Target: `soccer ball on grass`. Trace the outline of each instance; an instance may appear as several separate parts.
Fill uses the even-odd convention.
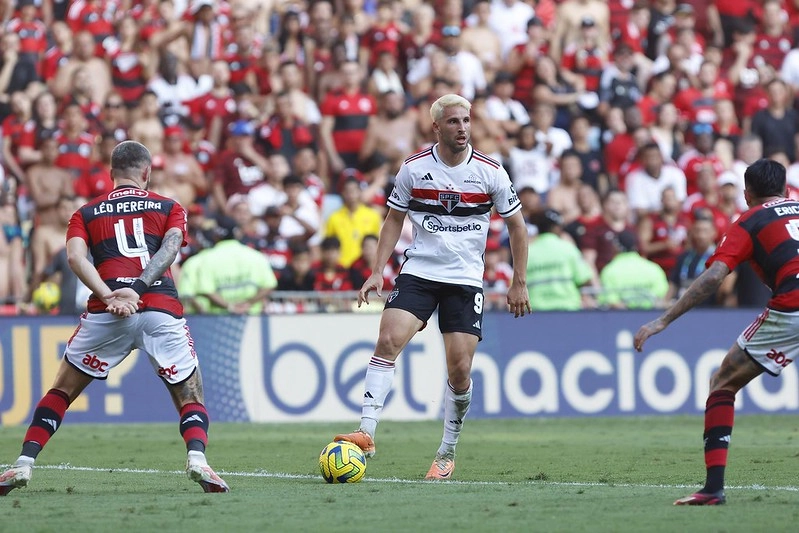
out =
[[[55,282],[45,281],[38,286],[32,293],[32,302],[39,311],[48,312],[54,309],[58,306],[60,299],[60,287]]]
[[[327,483],[354,483],[358,482],[363,478],[366,468],[366,459],[364,454],[360,447],[352,443],[344,441],[336,441],[328,444],[322,451],[319,458],[320,472]]]

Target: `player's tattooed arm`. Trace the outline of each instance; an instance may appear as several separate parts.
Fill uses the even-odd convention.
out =
[[[159,249],[152,257],[139,277],[148,287],[161,277],[174,262],[183,241],[183,236],[181,230],[177,228],[172,228],[165,234]]]
[[[720,261],[716,261],[695,280],[673,306],[668,309],[658,318],[642,326],[634,337],[634,346],[636,350],[641,351],[646,340],[651,336],[663,331],[669,324],[716,292],[724,279],[730,272],[729,267]]]
[[[724,278],[730,273],[729,267],[724,263],[720,261],[716,261],[695,280],[673,306],[664,313],[662,318],[667,324],[672,322],[680,316],[716,293]]]

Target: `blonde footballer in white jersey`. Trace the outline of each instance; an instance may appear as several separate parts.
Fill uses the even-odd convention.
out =
[[[370,276],[359,291],[357,304],[368,303],[369,293],[373,291],[380,297],[383,284],[382,272],[399,238],[405,216],[409,216],[414,229],[414,238],[392,292],[388,295],[374,354],[367,367],[360,428],[352,433],[336,435],[333,439],[354,442],[370,457],[375,453],[374,435],[385,400],[392,386],[396,359],[415,333],[424,327],[437,306],[439,313],[439,327],[444,339],[448,376],[444,405],[444,429],[442,441],[425,479],[451,479],[454,469],[455,448],[472,395],[471,367],[477,344],[481,338],[483,306],[482,275],[491,206],[504,218],[509,231],[514,270],[507,297],[510,312],[519,317],[531,312],[526,284],[527,232],[519,200],[507,174],[498,162],[473,149],[470,143],[470,102],[458,95],[448,93],[432,104],[430,112],[438,142],[432,147],[409,157],[403,164],[397,176],[394,190],[387,202],[389,210],[380,232],[377,256]]]

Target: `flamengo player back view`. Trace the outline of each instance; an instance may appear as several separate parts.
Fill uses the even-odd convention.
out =
[[[229,492],[228,486],[209,466],[205,457],[209,417],[204,405],[201,374],[190,334],[169,268],[185,240],[186,214],[178,202],[148,191],[152,160],[148,149],[135,141],[124,141],[114,149],[111,159],[111,173],[115,186],[114,190],[87,203],[71,217],[67,233],[67,254],[70,267],[92,293],[79,325],[70,339],[52,387],[38,403],[23,442],[21,454],[14,465],[0,476],[0,495],[6,496],[12,489],[27,486],[37,456],[60,426],[69,406],[94,379],[103,379],[135,349],[145,350],[157,374],[164,382],[180,415],[179,429],[187,447],[187,473],[190,479],[199,483],[205,492]],[[90,251],[93,263],[87,258]]]
[[[710,380],[710,391],[706,404],[704,429],[704,454],[706,469],[706,481],[702,490],[674,501],[674,505],[716,505],[725,503],[724,478],[734,419],[735,394],[763,372],[776,376],[799,356],[799,202],[786,198],[786,169],[775,161],[760,159],[748,167],[745,173],[745,196],[749,209],[736,220],[707,261],[707,268],[689,287],[676,303],[658,318],[640,327],[634,338],[634,347],[640,352],[649,337],[660,332],[680,316],[715,293],[725,277],[744,261],[749,261],[762,280],[773,292],[765,310],[739,336]]]

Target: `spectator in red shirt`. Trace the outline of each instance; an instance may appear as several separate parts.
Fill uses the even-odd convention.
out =
[[[662,207],[659,212],[650,214],[639,221],[638,226],[638,232],[640,251],[641,255],[658,264],[668,276],[672,272],[678,256],[683,252],[691,220],[681,209],[681,203],[678,199],[673,188],[667,188],[661,194]]]
[[[50,29],[53,43],[45,52],[41,64],[40,70],[42,79],[48,83],[55,78],[57,71],[68,61],[73,49],[73,35],[68,25],[64,22],[59,20],[54,22]]]
[[[320,263],[312,269],[314,276],[314,290],[326,292],[335,291],[344,291],[353,290],[353,286],[350,278],[350,273],[348,269],[342,266],[340,262],[341,246],[338,237],[326,237],[320,245],[321,251]]]
[[[126,16],[117,22],[117,36],[106,40],[104,44],[105,55],[111,66],[112,83],[115,91],[122,97],[128,108],[132,108],[136,106],[140,97],[146,89],[148,81],[152,78],[156,65],[155,57],[146,44],[139,36],[139,26],[132,16]]]
[[[205,124],[200,120],[185,120],[184,122],[187,135],[187,140],[188,148],[195,158],[206,176],[209,176],[215,166],[217,154],[217,147],[205,139]]]
[[[230,70],[230,87],[235,91],[241,91],[248,89],[257,94],[259,90],[259,82],[255,74],[263,44],[257,39],[253,26],[249,24],[237,25],[233,31],[233,43],[227,47],[224,59],[228,63]]]
[[[320,141],[326,155],[331,173],[331,181],[335,181],[340,173],[346,168],[357,168],[360,148],[364,141],[369,118],[376,113],[376,103],[374,98],[363,92],[361,88],[363,74],[358,62],[350,61],[341,66],[344,77],[344,86],[341,92],[331,93],[326,96],[320,108],[323,117],[320,127]],[[336,189],[337,184],[333,183],[332,189]]]
[[[788,30],[782,0],[764,0],[762,7],[762,17],[760,21],[760,30],[757,34],[755,41],[756,56],[755,62],[759,56],[765,63],[778,69],[782,64],[786,54],[792,49],[792,38]]]
[[[604,158],[610,186],[619,188],[621,168],[624,163],[633,157],[636,146],[633,133],[641,124],[641,114],[639,108],[630,108],[626,111],[619,107],[611,107],[606,114],[607,133],[609,138],[604,145]]]
[[[74,183],[74,191],[76,195],[82,198],[86,201],[109,192],[113,189],[113,180],[110,175],[111,161],[111,155],[119,140],[113,131],[104,131],[100,136],[97,151],[97,159],[93,161],[88,172],[77,179]]]
[[[226,212],[229,199],[235,195],[246,197],[253,188],[265,181],[267,174],[272,170],[269,161],[254,148],[254,127],[246,121],[241,120],[233,123],[230,128],[229,148],[220,154],[214,169],[214,180],[212,188],[212,195],[217,209],[222,212]]]
[[[717,176],[724,171],[724,166],[722,162],[714,152],[714,146],[713,125],[705,123],[697,123],[692,126],[691,130],[694,140],[693,147],[685,151],[676,163],[684,173],[686,178],[686,186],[687,194],[691,195],[698,192],[698,176],[701,169],[706,166],[710,166],[714,171]]]
[[[58,128],[58,120],[56,103],[52,94],[46,90],[37,95],[33,101],[31,117],[33,122],[33,128],[23,128],[21,133],[15,142],[19,162],[23,166],[39,162],[41,158],[41,153],[37,147],[43,134],[53,134]]]
[[[100,57],[104,56],[103,43],[107,38],[114,36],[114,21],[117,14],[118,1],[114,0],[75,0],[68,10],[66,22],[75,34],[85,31],[91,34],[95,44],[94,55]]]
[[[401,36],[399,47],[399,68],[404,77],[407,73],[413,67],[414,63],[424,57],[426,48],[430,45],[433,37],[433,26],[435,19],[435,10],[428,4],[422,3],[413,11],[410,31]]]
[[[371,69],[375,67],[379,55],[383,52],[387,52],[399,60],[399,46],[402,36],[401,29],[394,19],[393,0],[378,0],[376,19],[369,29],[361,36],[360,41],[359,62],[364,69]]]
[[[648,2],[638,1],[629,10],[624,12],[625,22],[617,26],[613,25],[612,36],[613,40],[617,42],[624,42],[629,45],[636,55],[643,55],[646,49],[648,34],[648,28],[651,16]],[[611,23],[613,23],[613,11],[611,11]],[[613,0],[610,1],[609,6],[613,4]],[[624,0],[620,3],[625,4]]]
[[[697,192],[687,197],[683,203],[683,212],[689,215],[692,221],[702,218],[708,218],[713,221],[716,231],[717,238],[720,240],[731,224],[730,215],[720,208],[721,197],[719,190],[718,174],[711,165],[705,165],[699,170],[697,181]]]
[[[6,31],[17,34],[20,39],[20,57],[36,64],[40,68],[39,62],[46,50],[47,44],[47,29],[43,22],[37,18],[37,9],[34,0],[17,0],[17,17],[11,19],[6,25]]]
[[[275,113],[257,129],[257,142],[262,146],[265,153],[277,152],[281,153],[290,161],[301,148],[308,147],[316,148],[316,141],[311,127],[307,125],[294,114],[291,101],[290,93],[284,91],[277,94],[274,101]]]
[[[509,52],[507,60],[507,70],[515,76],[515,83],[514,98],[529,107],[534,103],[533,92],[536,82],[536,64],[539,58],[548,55],[549,47],[548,34],[540,18],[532,17],[527,23],[527,42],[514,46]]]
[[[213,81],[213,87],[210,92],[187,102],[186,105],[193,120],[201,120],[208,126],[208,140],[218,146],[222,145],[227,128],[237,114],[236,96],[229,84],[230,78],[230,70],[227,62],[221,59],[213,62],[211,69],[211,74]]]
[[[732,95],[728,81],[719,76],[719,67],[711,61],[706,61],[701,64],[696,80],[696,85],[679,91],[674,98],[674,102],[680,112],[683,119],[688,122],[694,122],[711,123],[715,122],[715,102],[719,99],[729,99]]]
[[[655,74],[649,81],[649,91],[638,101],[637,105],[641,111],[643,125],[650,126],[655,123],[660,106],[667,102],[672,102],[674,98],[676,90],[676,79],[672,73],[668,70]]]
[[[753,24],[747,20],[739,21],[733,31],[733,45],[725,49],[722,66],[722,70],[726,69],[726,76],[734,90],[734,100],[737,114],[744,121],[752,116],[757,111],[767,105],[763,86],[775,77],[775,67],[769,65],[759,56],[755,47],[756,37]]]
[[[566,45],[561,61],[561,67],[583,77],[585,91],[597,92],[599,88],[599,82],[603,71],[608,62],[607,50],[600,45],[599,31],[593,18],[589,17],[583,17],[580,27],[580,40]]]
[[[26,93],[20,91],[10,94],[10,105],[11,113],[2,120],[0,127],[2,134],[2,161],[6,171],[16,178],[19,182],[24,182],[24,164],[19,157],[19,146],[20,140],[35,133],[35,124],[32,118],[31,103]]]
[[[55,135],[59,145],[59,155],[56,161],[56,165],[69,171],[76,181],[89,172],[92,164],[92,156],[94,148],[94,136],[87,132],[87,121],[79,105],[74,103],[69,103],[62,112],[63,128]]]

